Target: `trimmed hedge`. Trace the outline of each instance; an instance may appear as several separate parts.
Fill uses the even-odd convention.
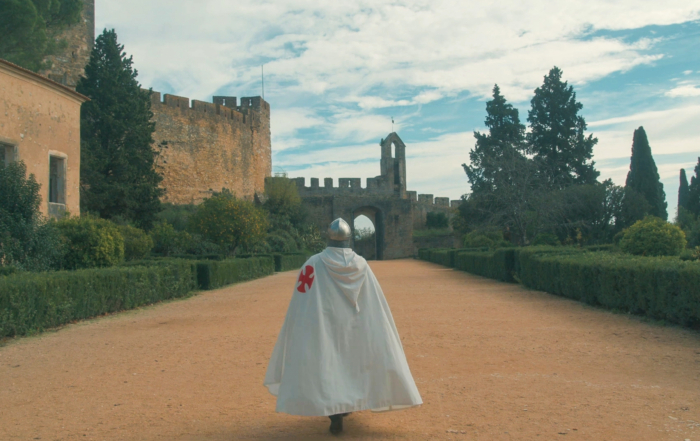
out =
[[[39,273],[17,273],[0,279],[0,337],[23,335],[64,324],[72,321],[132,308],[172,298],[183,297],[196,288],[196,281],[192,263],[183,261],[148,267],[120,267]]]
[[[672,257],[662,258],[638,257],[602,252],[561,255],[553,254],[533,254],[521,253],[521,276],[525,285],[531,288],[545,291],[591,304],[651,317],[689,326],[700,324],[700,262],[684,262]]]
[[[303,264],[307,261],[310,256],[300,253],[296,253],[292,254],[288,254],[284,255],[278,254],[274,256],[275,262],[275,271],[278,272],[296,270],[300,269]]]
[[[172,298],[185,297],[197,289],[208,290],[269,275],[274,272],[275,262],[272,256],[241,259],[217,260],[188,260],[171,258],[149,259],[129,262],[117,267],[68,271],[37,273],[21,272],[0,278],[0,337],[24,335],[73,321],[133,308]],[[283,256],[282,266],[290,266],[304,256]]]
[[[231,259],[219,261],[196,261],[197,284],[200,289],[207,290],[219,288],[231,284],[262,277],[273,274],[275,269],[274,259],[271,257],[253,257],[242,259]]]
[[[524,285],[530,288],[608,308],[647,316],[687,326],[700,326],[700,262],[684,261],[674,257],[642,257],[604,251],[595,252],[577,248],[540,246],[523,248],[505,248],[492,251],[458,251],[454,268],[503,281],[512,281],[516,278]],[[419,257],[437,263],[444,262],[451,252],[444,250],[419,250]]]
[[[515,248],[503,248],[490,251],[464,251],[456,253],[455,262],[455,268],[460,270],[465,271],[486,277],[508,282],[514,282],[515,258]]]

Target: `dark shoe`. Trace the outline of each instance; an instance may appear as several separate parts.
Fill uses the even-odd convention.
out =
[[[343,429],[343,415],[341,414],[335,414],[337,415],[333,415],[329,416],[329,417],[331,421],[330,428],[330,432],[335,435],[339,434]]]

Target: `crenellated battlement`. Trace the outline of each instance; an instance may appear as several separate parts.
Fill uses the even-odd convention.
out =
[[[225,187],[240,197],[251,198],[264,191],[265,179],[271,175],[270,105],[259,97],[242,97],[214,96],[212,102],[193,100],[185,97],[151,91],[151,107],[156,130],[153,136],[154,144],[159,150],[163,177],[163,187],[167,190],[162,201],[176,203],[198,203],[210,194],[211,190],[218,191]]]
[[[336,194],[340,195],[345,194],[357,196],[367,195],[372,196],[384,195],[388,196],[394,194],[394,189],[387,185],[384,179],[380,177],[366,178],[366,186],[362,187],[362,178],[338,178],[338,185],[334,186],[334,178],[324,178],[322,187],[319,178],[310,178],[308,187],[305,177],[290,178],[295,184],[298,192],[301,197],[315,196],[324,196]],[[431,194],[419,194],[415,191],[406,191],[405,196],[411,203],[418,204],[429,207],[449,209],[458,207],[461,201],[457,200],[450,201],[448,197],[435,197]]]
[[[225,120],[230,120],[241,124],[252,125],[256,116],[260,115],[269,120],[270,108],[269,104],[260,97],[241,97],[241,106],[237,105],[237,97],[214,96],[212,103],[169,94],[164,94],[161,101],[161,93],[156,91],[152,91],[151,98],[152,108],[156,109],[160,107],[173,108],[178,108],[185,112],[190,112],[194,116],[211,116]]]
[[[295,182],[298,191],[301,196],[329,195],[334,193],[360,195],[394,195],[393,188],[387,185],[383,185],[384,181],[381,177],[370,178],[366,178],[366,186],[362,188],[362,178],[338,178],[338,185],[334,187],[334,182],[333,178],[324,178],[323,186],[321,186],[319,178],[310,178],[310,185],[306,187],[306,178],[302,177],[290,179]]]

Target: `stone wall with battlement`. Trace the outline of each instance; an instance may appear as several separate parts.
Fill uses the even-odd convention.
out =
[[[84,69],[89,60],[95,38],[95,0],[83,0],[83,8],[80,21],[76,24],[60,31],[53,37],[59,40],[65,40],[67,44],[64,50],[56,55],[49,56],[45,59],[51,63],[51,68],[40,72],[39,73],[59,83],[75,89],[78,81],[84,74]]]
[[[270,105],[260,97],[242,97],[239,104],[236,97],[215,96],[212,103],[168,94],[162,95],[155,91],[151,94],[153,119],[156,124],[154,148],[160,152],[158,164],[164,179],[161,185],[166,189],[162,201],[178,204],[198,203],[215,191],[227,188],[239,197],[252,199],[256,193],[264,193],[265,178],[271,176]]]
[[[374,196],[385,197],[396,196],[394,186],[390,185],[381,175],[375,178],[366,178],[366,186],[362,187],[362,178],[338,178],[338,185],[334,186],[334,178],[324,178],[322,186],[319,178],[310,178],[307,186],[306,177],[291,178],[295,183],[300,196],[304,198],[329,196],[338,197],[370,197]],[[415,191],[405,191],[405,198],[412,204],[412,220],[414,229],[421,229],[425,227],[428,212],[444,212],[450,219],[454,214],[454,209],[458,207],[461,202],[460,200],[451,200],[446,197],[435,197],[431,194],[419,194]]]

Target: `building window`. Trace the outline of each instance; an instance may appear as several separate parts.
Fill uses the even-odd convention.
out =
[[[7,166],[10,162],[14,161],[14,146],[9,145],[0,143],[0,160],[1,160],[0,164]]]
[[[50,171],[49,182],[49,203],[65,204],[65,158],[50,156],[50,162],[49,167]]]

